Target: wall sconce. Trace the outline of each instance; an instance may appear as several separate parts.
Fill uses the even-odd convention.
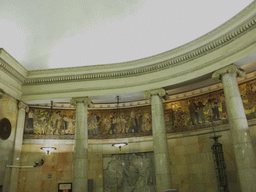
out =
[[[42,159],[39,161],[35,161],[35,165],[33,166],[26,166],[12,165],[7,165],[4,167],[13,168],[19,168],[19,169],[23,168],[27,169],[25,168],[32,168],[36,167],[41,166],[44,164],[44,160]]]
[[[53,151],[57,149],[54,147],[41,147],[40,149],[42,150],[48,155]]]
[[[113,143],[112,146],[115,147],[119,148],[121,152],[121,147],[128,145],[128,143],[126,142],[121,142],[119,143]]]

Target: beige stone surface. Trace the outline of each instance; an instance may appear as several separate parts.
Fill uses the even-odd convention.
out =
[[[166,190],[171,188],[171,176],[169,164],[170,161],[169,158],[168,146],[166,132],[164,117],[164,112],[163,107],[162,98],[165,94],[165,93],[164,89],[157,89],[159,90],[155,90],[147,91],[146,94],[145,94],[147,98],[151,98],[151,102],[152,122],[153,142],[154,152],[154,162],[155,166],[156,184],[156,191],[159,192]]]
[[[25,116],[27,111],[28,113],[28,107],[25,103],[21,102],[19,102],[18,108],[19,108],[17,120],[17,127],[15,137],[14,146],[13,161],[13,165],[20,165],[20,160],[22,145],[24,128],[25,124]],[[14,167],[11,171],[11,175],[10,188],[9,190],[13,192],[17,192],[19,173],[19,169],[15,168]]]
[[[88,138],[87,117],[87,110],[88,106],[90,103],[90,99],[87,97],[77,97],[71,99],[70,103],[76,107],[76,113],[75,136],[74,149],[73,170],[73,185],[72,189],[74,192],[87,191],[88,169]]]
[[[11,168],[6,168],[5,165],[11,165],[13,161],[13,157],[15,138],[15,133],[17,129],[17,122],[18,108],[17,104],[18,104],[17,100],[16,100],[5,93],[4,92],[1,96],[0,101],[0,119],[5,118],[9,119],[10,122],[12,127],[11,132],[11,134],[9,138],[5,140],[0,139],[0,149],[1,153],[0,158],[0,185],[3,185],[3,190],[4,192],[8,192],[10,188],[9,189],[11,182]],[[17,182],[18,178],[15,178],[15,182]],[[0,84],[0,88],[1,86],[1,82]],[[13,173],[16,174],[17,172]]]
[[[223,88],[226,100],[227,111],[229,120],[230,130],[234,151],[237,168],[238,171],[240,184],[243,192],[248,192],[253,191],[256,187],[255,177],[256,173],[256,157],[254,147],[251,138],[249,129],[248,124],[245,113],[236,78],[239,73],[240,69],[233,65],[226,67],[218,71],[213,74],[213,75],[218,72],[223,84]]]
[[[167,135],[168,139],[168,143],[170,164],[170,170],[172,181],[172,187],[176,188],[183,192],[188,192],[192,190],[196,191],[205,190],[203,191],[215,192],[217,189],[216,173],[214,168],[213,157],[211,150],[211,145],[213,144],[213,140],[208,138],[213,135],[209,132],[212,130],[206,130],[203,134],[198,130],[199,135],[183,136],[179,134],[173,134]],[[30,140],[30,144],[23,144],[22,158],[21,161],[23,165],[28,165],[41,158],[45,159],[45,163],[43,166],[33,169],[21,169],[19,176],[19,181],[18,190],[22,192],[34,190],[34,189],[31,183],[35,182],[35,177],[41,190],[44,189],[43,182],[45,182],[45,187],[50,189],[57,188],[58,183],[73,182],[73,166],[74,156],[72,148],[73,144],[61,140],[54,143],[60,143],[54,147],[58,150],[49,155],[45,155],[39,148],[43,145],[38,143],[38,141]],[[108,147],[105,152],[102,146],[105,145],[113,149],[112,154],[120,154],[119,150],[111,146],[111,140],[105,141],[100,140],[99,143],[95,140],[89,144],[89,148],[94,149],[88,153],[88,179],[94,179],[94,190],[96,191],[103,192],[103,170],[104,166],[102,162],[102,156],[109,153]],[[230,137],[230,131],[225,129],[217,134],[222,135],[220,141],[223,145],[224,155],[226,163],[230,191],[242,192],[239,184],[239,180],[233,146]],[[140,142],[140,151],[148,151],[148,145],[153,146],[153,142],[148,140],[148,137],[137,139],[130,139],[131,142]],[[252,142],[256,142],[255,134],[256,132],[256,126],[252,125],[250,128],[250,133],[252,133]],[[185,148],[191,144],[196,146],[192,148],[198,148],[197,153],[192,154]],[[52,178],[47,178],[47,174],[52,174]],[[204,146],[203,150],[199,150],[203,148],[200,148],[202,143]],[[42,143],[48,143],[45,139]],[[124,148],[123,146],[121,153],[123,153]],[[177,135],[182,136],[177,139]],[[129,143],[127,147],[132,144],[133,143]],[[34,141],[38,144],[33,144]],[[255,144],[253,149],[256,149]],[[186,144],[188,145],[182,145],[182,143]],[[174,152],[176,148],[177,153]],[[126,152],[130,153],[128,149]]]

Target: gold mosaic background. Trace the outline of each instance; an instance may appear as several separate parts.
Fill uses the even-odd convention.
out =
[[[173,102],[164,103],[164,107],[166,127],[168,132],[174,132],[185,131],[194,127],[201,128],[212,126],[210,122],[218,122],[218,124],[223,124],[228,123],[227,119],[228,119],[223,91],[215,92],[191,98]],[[88,135],[98,135],[129,134],[133,133],[137,136],[152,132],[151,117],[151,109],[149,105],[145,107],[139,107],[116,110],[88,110]],[[50,135],[74,135],[75,127],[75,110],[61,110],[39,109],[31,108],[29,113],[27,115],[25,134]],[[248,119],[255,118],[256,116],[256,80],[239,85],[241,96],[243,101],[246,114]]]

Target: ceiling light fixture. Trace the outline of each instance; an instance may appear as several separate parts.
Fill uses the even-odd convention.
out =
[[[53,151],[57,149],[54,147],[41,147],[40,149],[42,150],[48,155]]]
[[[126,142],[120,142],[118,143],[113,143],[112,146],[115,147],[119,148],[121,152],[121,147],[128,145],[128,143]]]

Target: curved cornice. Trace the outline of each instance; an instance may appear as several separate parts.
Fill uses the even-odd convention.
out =
[[[208,86],[203,86],[205,87],[195,89],[191,91],[188,91],[176,94],[169,95],[167,94],[164,98],[164,103],[173,102],[174,102],[194,97],[196,97],[210,93],[215,93],[213,92],[219,91],[223,89],[222,83],[218,83]],[[127,108],[138,107],[149,106],[150,104],[150,99],[145,99],[143,100],[119,103],[119,108]],[[117,109],[117,104],[115,103],[92,103],[87,107],[91,110]],[[249,82],[256,79],[256,72],[253,72],[249,73],[244,75],[246,76],[237,79],[238,83],[240,84],[244,83]],[[69,103],[54,103],[53,105],[53,109],[74,109],[74,107]],[[45,103],[41,104],[30,104],[29,107],[38,108],[51,108],[51,103]]]
[[[5,61],[1,58],[0,59],[0,69],[11,76],[16,80],[21,83],[24,83],[25,79],[26,79],[20,72],[15,69]]]
[[[215,71],[228,65],[256,51],[256,0],[253,3],[233,18],[213,31],[189,43],[177,48],[158,55],[135,61],[115,64],[92,66],[67,68],[27,71],[2,49],[0,49],[0,72],[2,71],[10,77],[7,78],[17,80],[12,82],[12,87],[18,81],[22,92],[21,99],[25,101],[32,100],[78,97],[103,95],[133,92],[143,92],[147,90],[163,87],[170,87],[175,84],[186,83],[193,79],[208,75]]]
[[[157,63],[141,67],[132,68],[132,69],[119,70],[117,69],[113,71],[105,72],[89,73],[85,71],[83,74],[66,75],[69,73],[70,74],[70,69],[71,71],[75,68],[58,69],[52,70],[44,70],[40,72],[44,73],[47,72],[51,72],[62,71],[62,75],[60,75],[53,73],[51,77],[47,77],[27,78],[24,82],[25,85],[37,84],[54,83],[62,83],[76,81],[100,80],[121,78],[142,75],[160,71],[186,63],[208,54],[221,48],[247,33],[256,27],[256,15],[243,24],[237,27],[233,30],[218,38],[213,41],[193,50],[186,53],[164,61]],[[252,41],[245,46],[249,46],[249,44],[255,44],[256,40],[252,39]],[[36,72],[31,71],[29,76],[34,73],[41,73],[38,71],[34,71]],[[219,57],[219,61],[224,58]],[[107,67],[107,65],[103,65],[103,68]],[[97,67],[96,65],[91,67]],[[127,64],[126,62],[122,64]],[[214,61],[217,62],[217,60]],[[236,52],[241,50],[241,49]]]
[[[176,57],[179,55],[184,54],[197,48],[198,48],[198,45],[204,45],[219,38],[223,35],[229,32],[248,21],[255,16],[256,2],[253,2],[242,11],[232,18],[217,28],[210,32],[186,44],[171,50],[149,57],[133,61],[126,62],[120,63],[108,64],[88,66],[77,67],[61,68],[52,69],[38,70],[32,70],[27,72],[29,76],[39,75],[53,73],[53,74],[60,73],[81,72],[89,72],[94,71],[96,72],[110,70],[114,70],[122,68],[132,68],[140,66],[140,67],[150,65]]]

